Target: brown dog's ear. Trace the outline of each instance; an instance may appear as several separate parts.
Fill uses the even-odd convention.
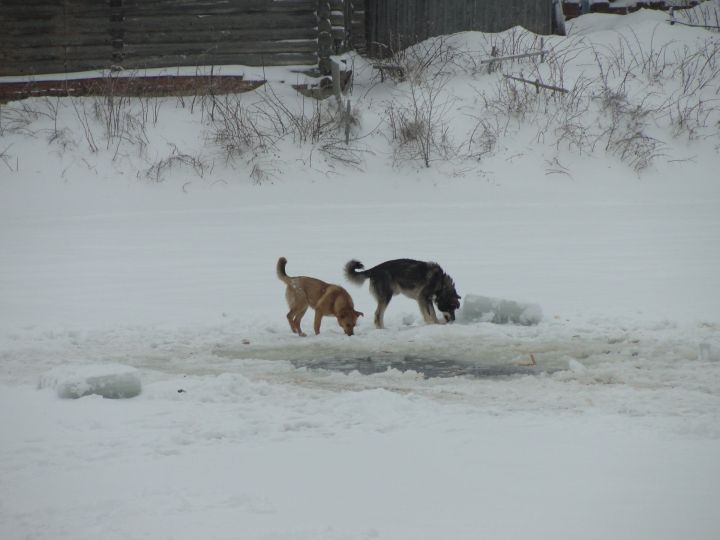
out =
[[[362,312],[356,311],[355,312],[356,317],[364,316],[364,314]]]

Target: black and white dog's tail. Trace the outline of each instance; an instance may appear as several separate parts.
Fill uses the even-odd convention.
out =
[[[364,265],[360,262],[356,260],[350,260],[345,266],[345,275],[348,280],[353,283],[357,285],[362,285],[367,278],[368,277],[365,272],[361,271],[364,269]]]

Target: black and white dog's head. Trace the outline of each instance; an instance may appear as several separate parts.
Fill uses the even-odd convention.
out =
[[[455,311],[460,308],[460,301],[461,297],[457,294],[454,283],[451,277],[446,274],[443,274],[441,286],[436,295],[435,302],[438,308],[444,315],[446,322],[451,322],[455,320]]]

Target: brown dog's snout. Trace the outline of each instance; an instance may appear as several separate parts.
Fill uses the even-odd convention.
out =
[[[349,336],[353,336],[354,334],[354,325],[347,325],[341,324],[341,328],[342,327],[345,334]]]

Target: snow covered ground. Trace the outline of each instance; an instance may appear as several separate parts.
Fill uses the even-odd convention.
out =
[[[720,33],[666,24],[663,13],[642,11],[626,17],[591,14],[569,22],[569,38],[549,37],[562,77],[549,67],[510,62],[493,74],[474,69],[469,57],[480,56],[494,40],[531,43],[534,37],[517,29],[498,36],[463,34],[449,41],[470,54],[443,65],[443,87],[384,82],[359,58],[351,99],[359,117],[350,160],[332,160],[317,144],[286,139],[228,160],[201,106],[170,98],[158,101],[158,119],[137,139],[131,125],[116,139],[81,114],[95,99],[32,100],[1,106],[0,148],[0,539],[223,539],[302,540],[536,538],[716,539],[720,533],[720,249],[720,112],[717,70],[696,86],[673,58],[695,66],[692,51],[709,51],[707,65],[720,65]],[[353,257],[370,266],[397,256],[436,260],[454,278],[460,293],[538,304],[543,310],[540,324],[527,326],[471,322],[425,327],[414,302],[396,296],[386,314],[387,331],[372,328],[373,301],[367,289],[345,283],[341,267]],[[350,338],[328,317],[320,335],[299,339],[287,327],[283,288],[273,270],[279,255],[288,257],[288,274],[312,275],[347,287],[364,316]],[[400,149],[387,120],[426,97],[441,94],[443,116],[431,118],[447,128],[455,152],[438,143],[428,169],[411,142]],[[525,76],[534,69],[548,81],[578,90],[588,81],[606,80],[574,122],[560,114],[576,105],[534,95],[503,103],[502,73]],[[114,376],[143,390],[132,399],[60,398],[107,382]],[[266,72],[274,91],[289,103],[310,107],[279,81],[300,77],[284,69]],[[471,150],[471,133],[479,124],[483,151]],[[620,140],[603,129],[636,129]],[[513,114],[492,112],[498,103],[513,104]],[[610,122],[613,110],[637,123]],[[595,59],[604,55],[609,69],[600,75]]]

